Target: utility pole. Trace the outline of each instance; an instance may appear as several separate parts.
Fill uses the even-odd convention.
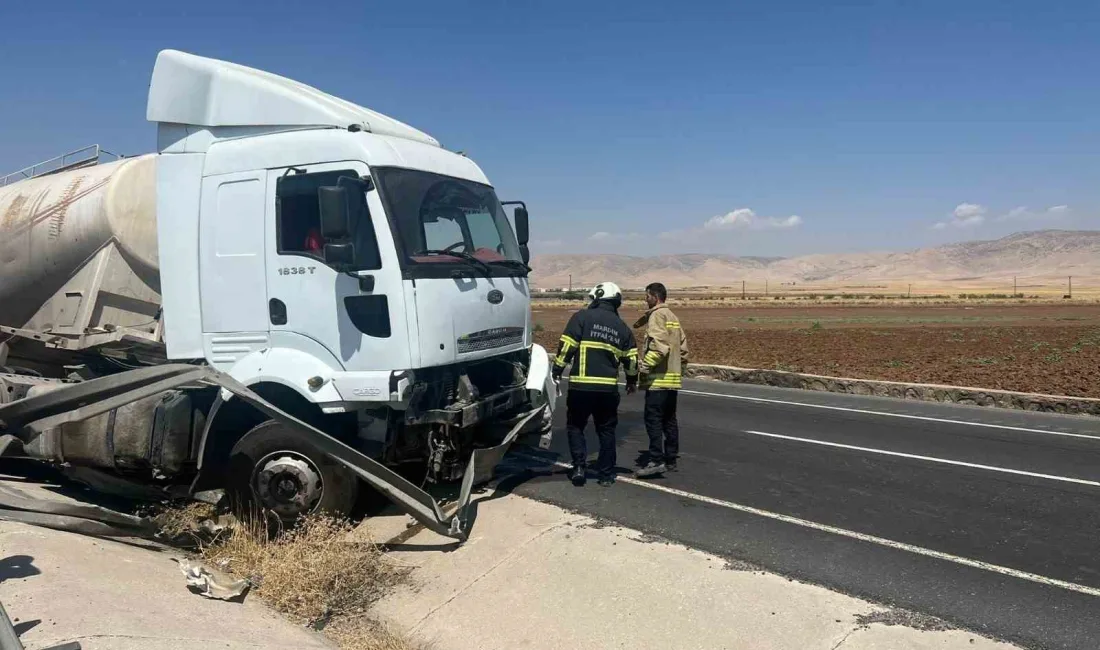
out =
[[[568,279],[568,290],[571,294],[572,290],[572,276],[573,275],[569,274]]]
[[[745,281],[743,279],[742,284],[742,300],[746,299]]]
[[[911,298],[911,293],[912,285],[910,284],[908,285],[907,298]]]
[[[765,296],[766,298],[769,294],[768,287],[768,281],[766,278],[765,283]]]
[[[1017,286],[1017,278],[1018,277],[1014,276],[1013,281],[1014,285],[1013,294],[1013,298],[1014,298],[1018,295]]]
[[[1072,276],[1068,276],[1068,295],[1072,300]]]

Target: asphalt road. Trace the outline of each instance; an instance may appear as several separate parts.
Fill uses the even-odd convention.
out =
[[[681,471],[651,480],[621,479],[613,488],[571,486],[557,462],[569,462],[563,423],[558,425],[550,452],[519,452],[507,460],[499,487],[567,507],[736,560],[733,566],[748,564],[879,602],[938,617],[955,625],[1031,648],[1100,649],[1100,419],[1096,419],[705,382],[689,382],[680,397]],[[623,398],[617,446],[624,477],[646,444],[640,395]],[[589,449],[595,456],[595,437],[589,431]],[[564,396],[556,417],[564,420]]]

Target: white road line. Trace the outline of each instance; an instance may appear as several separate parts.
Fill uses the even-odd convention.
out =
[[[926,548],[807,520],[672,488],[655,483],[621,476],[617,481],[725,508],[865,542],[950,562],[1044,585],[1093,596],[1100,597],[1100,589],[1044,576],[986,562],[954,555]],[[546,459],[520,452],[512,452],[517,456],[541,463],[547,463]],[[572,466],[561,462],[551,462],[555,466],[567,468]]]
[[[852,450],[925,461],[1025,476],[1092,486],[1100,488],[1100,482],[1083,479],[1039,473],[941,458],[906,453],[852,445],[807,438],[757,431],[747,430],[743,432],[754,435]]]
[[[872,415],[969,426],[1032,433],[1096,440],[1100,440],[1100,435],[1082,434],[987,423],[896,413],[810,403],[796,402],[783,400],[682,389],[680,393],[702,396],[723,398],[755,402],[795,406]]]

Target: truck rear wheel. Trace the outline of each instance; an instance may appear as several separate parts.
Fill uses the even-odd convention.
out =
[[[292,522],[303,515],[322,512],[339,517],[348,517],[358,498],[359,482],[354,473],[330,459],[303,439],[302,433],[273,419],[255,426],[235,444],[230,454],[230,483],[239,500],[260,510],[273,513],[284,522]]]

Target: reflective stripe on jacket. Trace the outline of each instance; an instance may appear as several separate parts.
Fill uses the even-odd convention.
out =
[[[560,340],[558,352],[554,362],[559,371],[572,362],[569,389],[586,390],[618,391],[619,367],[623,368],[629,381],[633,381],[637,375],[638,353],[633,333],[619,317],[613,306],[605,302],[599,302],[589,308],[576,312],[570,319]]]
[[[687,364],[688,348],[686,335],[677,316],[665,304],[660,304],[644,314],[634,326],[638,328],[645,326],[645,336],[639,361],[640,387],[644,389],[661,390],[678,390],[682,388],[682,377],[683,367]]]

